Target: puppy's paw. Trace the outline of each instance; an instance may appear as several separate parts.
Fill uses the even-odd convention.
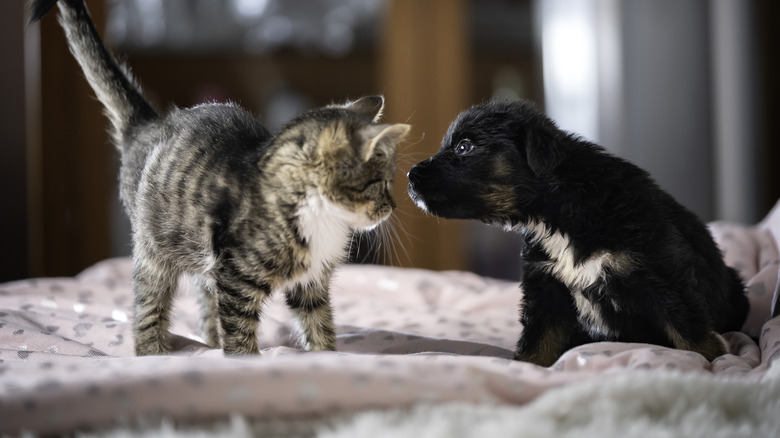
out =
[[[714,332],[711,332],[704,340],[693,345],[692,350],[704,356],[707,360],[711,362],[718,357],[728,354],[728,346],[720,336]]]
[[[549,352],[545,353],[543,352],[531,353],[523,351],[517,350],[516,349],[513,359],[519,361],[531,363],[537,365],[544,367],[549,367],[553,365],[557,360],[560,356]]]

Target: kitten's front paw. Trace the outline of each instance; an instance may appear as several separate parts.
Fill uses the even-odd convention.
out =
[[[305,325],[303,330],[297,330],[297,345],[302,349],[308,351],[336,351],[336,342],[335,329],[331,325],[324,329],[322,327],[314,325],[309,325],[307,330]]]
[[[250,338],[239,339],[226,337],[224,340],[224,346],[223,350],[225,355],[254,355],[259,354],[259,347],[256,338]]]
[[[336,351],[335,341],[334,343],[330,343],[314,344],[315,345],[309,344],[305,345],[304,349],[308,351]]]
[[[170,351],[170,347],[166,343],[162,342],[148,342],[142,343],[136,342],[135,347],[135,352],[137,356],[167,355]]]

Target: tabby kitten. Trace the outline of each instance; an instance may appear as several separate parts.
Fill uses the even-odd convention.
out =
[[[205,104],[186,109],[176,108],[161,116],[146,100],[123,67],[109,53],[98,36],[83,0],[60,0],[60,20],[70,48],[110,118],[113,140],[121,154],[120,195],[133,227],[133,283],[135,295],[134,345],[137,355],[163,354],[171,350],[167,340],[172,299],[182,274],[195,276],[202,292],[202,329],[208,346],[223,347],[225,354],[249,354],[258,352],[257,332],[263,303],[273,290],[283,289],[287,303],[299,321],[303,347],[312,350],[335,350],[335,333],[328,289],[333,268],[345,259],[352,232],[372,229],[386,219],[395,207],[392,192],[396,147],[411,127],[405,124],[378,124],[385,101],[380,96],[367,97],[341,105],[331,105],[302,114],[273,135],[252,115],[233,104]],[[58,1],[40,0],[31,2],[31,23],[39,19]]]

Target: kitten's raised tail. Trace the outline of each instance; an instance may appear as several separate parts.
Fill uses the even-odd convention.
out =
[[[121,140],[129,127],[160,117],[156,111],[144,97],[124,66],[118,63],[105,46],[101,40],[83,0],[33,0],[29,2],[30,24],[42,18],[57,2],[60,10],[59,21],[65,32],[70,50],[81,67],[90,85],[105,108],[113,129],[112,134],[118,147],[122,144]]]

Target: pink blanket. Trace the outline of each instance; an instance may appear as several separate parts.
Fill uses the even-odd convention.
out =
[[[173,329],[176,353],[163,357],[137,357],[133,356],[131,266],[128,259],[106,260],[71,278],[33,279],[0,285],[0,434],[17,434],[23,431],[57,434],[108,427],[139,420],[171,419],[181,423],[200,422],[240,414],[250,419],[319,418],[364,410],[404,407],[419,403],[469,402],[479,404],[524,405],[551,388],[598,377],[647,370],[705,374],[757,381],[780,354],[780,321],[778,300],[778,244],[780,240],[780,207],[776,207],[766,220],[754,227],[720,223],[711,226],[729,264],[738,268],[747,281],[752,308],[743,332],[723,334],[731,350],[711,363],[695,353],[642,344],[598,343],[575,348],[548,369],[511,360],[511,351],[521,331],[516,313],[521,291],[516,283],[484,278],[466,272],[441,272],[373,266],[345,266],[339,269],[331,288],[338,333],[338,353],[306,353],[296,350],[291,339],[292,320],[279,295],[270,303],[262,321],[261,357],[224,358],[221,351],[209,349],[197,339],[197,304],[185,286],[176,304]]]

